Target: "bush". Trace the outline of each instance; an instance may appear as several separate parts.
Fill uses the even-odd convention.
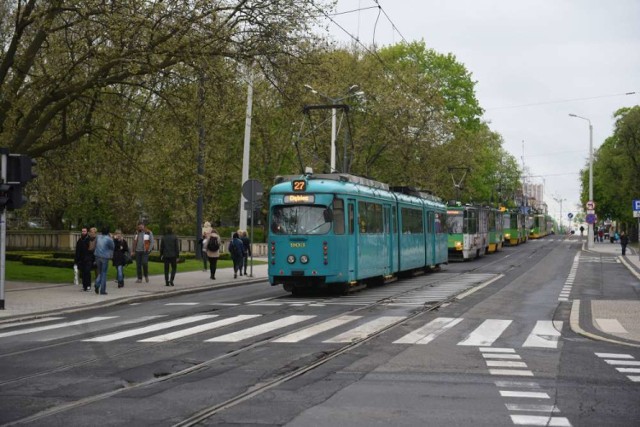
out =
[[[21,260],[23,264],[28,265],[42,266],[64,268],[73,268],[74,262],[73,258],[69,259],[55,258],[49,254],[45,254],[41,255],[26,255],[22,256]]]

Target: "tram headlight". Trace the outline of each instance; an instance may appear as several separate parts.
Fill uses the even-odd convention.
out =
[[[505,233],[505,239],[509,239],[511,238],[511,234],[509,233]]]
[[[307,264],[309,261],[309,257],[306,255],[301,255],[300,258],[300,262],[303,264]]]
[[[455,244],[455,249],[459,251],[462,250],[463,244],[462,246],[462,242],[458,241],[456,241]]]
[[[290,265],[291,264],[295,263],[296,259],[294,255],[290,255],[287,257],[287,261]]]

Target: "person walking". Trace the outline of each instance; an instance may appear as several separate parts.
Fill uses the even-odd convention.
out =
[[[246,230],[239,230],[239,235],[241,240],[243,244],[243,259],[242,266],[245,276],[247,275],[247,271],[249,256],[251,256],[251,243]]]
[[[135,256],[137,278],[136,283],[141,283],[143,275],[147,284],[149,282],[148,273],[148,267],[149,255],[154,247],[154,237],[152,232],[147,228],[143,222],[138,223],[138,230],[134,239],[132,253],[132,257]]]
[[[107,295],[106,289],[107,275],[109,260],[113,258],[113,254],[115,245],[113,239],[109,236],[109,227],[104,227],[98,237],[97,235],[95,252],[96,264],[98,271],[98,277],[96,281],[95,290],[96,294]]]
[[[83,291],[88,291],[91,286],[91,274],[93,267],[93,253],[89,252],[89,236],[87,227],[83,227],[81,230],[81,235],[76,244],[74,262],[79,270],[81,278]]]
[[[238,272],[242,277],[242,272],[243,248],[243,244],[237,232],[232,234],[232,239],[229,244],[228,249],[233,261],[234,274],[234,278],[237,278]]]
[[[212,229],[208,234],[203,242],[206,252],[206,256],[209,262],[210,270],[210,280],[216,280],[215,276],[217,268],[217,264],[220,254],[220,248],[221,240],[219,235],[215,229]]]
[[[174,286],[174,281],[177,269],[177,260],[180,252],[179,241],[177,237],[173,232],[172,227],[167,227],[164,235],[161,241],[160,248],[160,254],[164,264],[164,268],[165,286]],[[169,277],[169,271],[171,268],[171,273]]]
[[[128,245],[125,239],[123,238],[121,230],[117,229],[114,234],[114,250],[112,264],[116,268],[118,288],[124,287],[124,268],[127,264],[126,255],[128,255],[129,251]]]
[[[628,244],[629,240],[629,239],[626,233],[625,232],[621,232],[620,237],[620,242],[622,250],[622,256],[625,256],[626,252],[626,248]]]

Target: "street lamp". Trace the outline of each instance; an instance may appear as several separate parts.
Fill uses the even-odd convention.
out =
[[[585,120],[589,123],[589,201],[592,202],[593,200],[593,133],[591,121],[587,118],[579,116],[575,114],[570,113],[569,116]],[[594,232],[593,224],[588,224],[588,240],[587,245],[588,249],[593,249]]]
[[[560,230],[560,234],[563,234],[563,222],[562,209],[562,205],[563,201],[566,201],[567,199],[553,197],[553,198],[556,202],[560,204],[560,222],[559,226]]]
[[[349,87],[347,94],[341,97],[335,98],[330,97],[323,93],[316,90],[306,83],[304,87],[312,93],[320,96],[326,99],[334,105],[338,104],[341,101],[353,96],[360,96],[364,95],[364,92],[358,91],[359,87],[358,85],[353,85]],[[332,107],[332,120],[331,143],[330,168],[332,173],[336,171],[336,153],[337,113],[337,109]]]

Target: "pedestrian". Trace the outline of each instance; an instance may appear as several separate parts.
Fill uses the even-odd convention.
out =
[[[164,268],[165,286],[174,286],[174,281],[177,269],[177,260],[180,252],[179,241],[177,237],[173,232],[172,227],[167,227],[160,245],[160,254],[164,264]],[[171,269],[170,277],[169,274],[169,269]]]
[[[603,242],[604,232],[602,228],[598,231],[599,242]]]
[[[107,276],[109,260],[113,258],[113,254],[115,245],[113,239],[109,236],[109,227],[105,227],[101,230],[101,234],[96,238],[95,254],[96,264],[98,271],[98,277],[96,281],[95,290],[95,294],[107,295],[106,288]]]
[[[88,233],[89,237],[88,246],[88,250],[91,256],[92,262],[91,267],[91,271],[94,272],[95,277],[95,281],[94,283],[98,281],[99,275],[99,270],[98,272],[95,256],[95,250],[97,235],[97,227],[90,227]]]
[[[580,234],[582,238],[584,231],[584,226],[581,225],[580,228]]]
[[[81,235],[76,244],[74,263],[77,267],[80,273],[82,283],[83,291],[88,291],[91,286],[91,274],[93,267],[93,253],[89,253],[89,236],[87,227],[83,227],[81,230]]]
[[[246,230],[239,230],[238,233],[243,244],[243,261],[242,265],[244,272],[245,277],[247,274],[248,260],[251,255],[251,243]]]
[[[112,264],[116,269],[117,275],[116,279],[118,284],[118,288],[124,287],[124,268],[127,264],[127,260],[126,258],[129,254],[129,250],[128,245],[126,241],[123,237],[120,229],[117,229],[114,234],[114,250]]]
[[[629,240],[627,235],[625,232],[621,232],[620,237],[620,242],[622,250],[622,255],[625,256],[626,252],[626,248],[628,244]]]
[[[208,261],[207,250],[205,245],[205,241],[211,232],[213,230],[209,221],[204,221],[202,228],[202,235],[198,242],[200,246],[201,254],[203,262],[203,271],[209,270],[208,265]]]
[[[242,277],[242,272],[243,248],[243,244],[237,232],[232,234],[232,239],[229,244],[228,249],[230,254],[233,261],[234,274],[234,278],[237,278],[238,272]]]
[[[152,232],[146,226],[143,221],[138,224],[138,229],[133,244],[132,253],[132,257],[135,257],[137,278],[136,283],[141,283],[143,275],[147,284],[149,282],[148,273],[148,267],[149,255],[154,247],[154,237]]]
[[[204,245],[210,268],[210,280],[216,280],[215,276],[217,268],[217,264],[220,254],[220,250],[221,240],[219,235],[215,229],[211,229],[211,230],[207,235],[204,241]]]

